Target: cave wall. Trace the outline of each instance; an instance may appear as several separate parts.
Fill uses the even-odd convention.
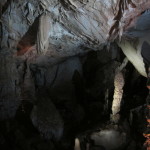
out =
[[[38,149],[42,144],[38,146],[37,140],[42,141],[44,139],[51,141],[48,146],[52,148],[57,149],[72,147],[72,142],[76,135],[80,134],[80,131],[86,131],[103,120],[109,120],[113,96],[114,86],[114,79],[116,70],[121,64],[126,54],[129,60],[142,75],[146,77],[146,71],[141,54],[142,45],[145,40],[149,43],[148,37],[149,25],[149,12],[150,2],[146,0],[110,0],[106,1],[102,0],[98,0],[94,1],[90,0],[43,0],[24,0],[7,0],[0,2],[1,15],[0,23],[1,29],[0,38],[1,42],[0,49],[0,114],[1,127],[7,132],[0,134],[4,142],[5,147],[11,140],[8,138],[12,129],[14,138],[12,143],[16,140],[19,145],[24,145],[18,142],[26,141],[28,146],[32,149],[32,143]],[[123,103],[128,103],[121,108],[126,114],[129,120],[129,111],[133,108],[129,106],[130,101],[134,104],[134,108],[144,103],[145,93],[140,95],[140,91],[137,97],[130,97],[127,93],[130,91],[126,89],[125,99],[123,96]],[[134,84],[139,86],[143,85],[137,81],[145,81],[130,65],[123,72],[125,77],[129,76],[135,78],[134,82],[130,78],[128,83],[132,85],[130,90],[134,90]],[[125,138],[125,146],[122,144],[124,148],[127,144],[136,142],[134,140],[126,141],[127,136],[122,135],[123,130],[121,128],[121,137]],[[26,139],[25,133],[31,131],[30,137],[31,143]],[[20,147],[12,144],[14,149]],[[136,119],[136,111],[132,111],[134,114]],[[106,134],[115,131],[106,131]],[[61,139],[61,144],[56,143]],[[139,116],[137,120],[141,124]],[[17,140],[21,136],[23,140]],[[118,44],[122,49],[122,51],[117,45]],[[137,94],[131,92],[134,96]],[[118,130],[116,134],[118,139]],[[136,104],[134,101],[139,100]],[[112,42],[117,41],[117,44]],[[134,122],[131,126],[134,127]],[[27,129],[24,128],[27,124]],[[136,148],[134,143],[134,149]]]

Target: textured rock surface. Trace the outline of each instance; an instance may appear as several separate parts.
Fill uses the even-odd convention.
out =
[[[55,107],[54,105],[49,98],[46,97],[42,98],[38,93],[37,102],[37,103],[33,108],[31,115],[31,119],[33,123],[34,126],[40,131],[41,135],[45,137],[47,139],[55,139],[59,140],[61,137],[63,133],[63,124],[64,124],[62,119],[59,113]]]
[[[113,96],[115,71],[122,61],[124,56],[116,45],[109,43],[115,40],[119,41],[118,43],[129,60],[143,76],[146,76],[145,68],[141,54],[141,48],[144,41],[149,44],[148,36],[149,26],[149,12],[150,2],[147,0],[85,0],[4,0],[0,2],[0,36],[0,70],[0,120],[8,120],[0,123],[0,142],[7,147],[13,146],[13,149],[24,149],[28,150],[43,149],[72,149],[74,140],[77,135],[98,124],[105,120],[109,120]],[[126,84],[133,85],[125,90],[122,106],[119,110],[125,113],[123,117],[129,119],[129,110],[142,104],[144,97],[141,93],[145,86],[141,83],[144,79],[137,78],[133,81],[129,80]],[[124,149],[124,143],[124,133],[111,129],[103,131],[101,130],[100,144],[105,143],[107,149],[112,149],[106,144],[111,140],[110,137],[114,139],[111,146],[117,148],[122,144]],[[132,77],[134,68],[128,66],[125,75],[126,79]],[[142,146],[137,144],[142,139],[135,139],[137,149],[141,149]],[[81,149],[85,149],[85,141],[81,143]],[[136,131],[133,135],[137,136],[138,126]],[[49,139],[50,143],[46,143],[45,139]],[[15,117],[12,122],[8,119]],[[134,39],[134,44],[131,43],[131,39]],[[135,94],[140,100],[134,98]],[[136,88],[140,86],[140,92]],[[60,141],[56,143],[56,139],[60,139]],[[132,93],[135,89],[137,93]],[[96,149],[96,144],[92,147]],[[132,107],[129,105],[132,101]],[[39,137],[43,134],[43,138]]]
[[[38,15],[38,9],[36,9],[38,6],[37,2],[31,1],[19,1],[15,0],[17,1],[8,1],[7,9],[3,12],[1,20],[2,20],[2,31],[1,35],[2,35],[1,43],[1,47],[5,47],[16,48],[18,43],[23,37],[27,32],[33,23],[35,19]],[[21,46],[28,46],[31,44],[29,39],[26,39],[26,45],[21,44],[23,45]],[[32,39],[32,36],[34,35],[30,35],[30,39]]]
[[[0,52],[0,69],[1,67],[0,74],[0,119],[6,119],[14,117],[16,113],[16,111],[19,105],[20,101],[20,93],[19,80],[19,76],[16,63],[16,60],[13,53],[12,52],[11,53],[12,49],[2,49]]]
[[[27,49],[36,42],[36,38],[38,34],[38,38],[38,39],[49,40],[49,44],[47,43],[48,50],[47,55],[55,56],[56,55],[74,55],[85,52],[85,50],[90,49],[101,50],[103,46],[107,44],[108,39],[114,40],[119,35],[120,38],[123,32],[123,31],[134,25],[137,17],[138,16],[147,9],[149,8],[150,4],[147,0],[142,1],[124,0],[126,1],[118,0],[110,0],[106,2],[102,0],[98,1],[99,0],[93,1],[94,0],[84,1],[70,0],[60,1],[56,0],[54,1],[48,0],[40,1],[19,1],[9,1],[7,9],[3,12],[2,17],[2,47],[16,47],[19,41],[21,41],[17,47],[21,50]],[[44,32],[45,28],[42,27],[42,21],[45,25],[47,24],[44,19],[44,17],[40,17],[42,13],[46,13],[46,16],[49,16],[50,27],[48,27],[48,31]],[[37,41],[39,46],[40,44],[45,41]],[[30,29],[34,29],[31,31]],[[44,35],[39,34],[40,33]]]

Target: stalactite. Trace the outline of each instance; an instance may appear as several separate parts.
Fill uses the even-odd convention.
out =
[[[50,20],[51,22],[51,20],[48,14],[46,13],[42,14],[42,15],[39,20],[39,27],[37,37],[37,47],[38,53],[46,53],[47,50],[49,45],[49,41],[48,38],[49,40],[49,35],[51,24]]]
[[[144,64],[143,59],[140,53],[141,48],[140,50],[140,48],[136,48],[134,47],[132,42],[126,40],[122,40],[119,44],[118,42],[119,48],[120,46],[123,52],[131,63],[132,63],[139,73],[144,76],[147,77],[147,74],[146,73]],[[139,46],[140,46],[140,43],[136,44]]]

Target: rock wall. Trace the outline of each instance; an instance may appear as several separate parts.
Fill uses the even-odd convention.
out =
[[[42,143],[37,143],[38,139],[40,142],[44,139],[49,140],[48,148],[57,149],[69,149],[73,148],[73,143],[75,136],[103,121],[108,119],[111,112],[112,99],[114,87],[114,81],[115,71],[122,61],[124,56],[116,44],[112,43],[116,39],[125,54],[131,62],[142,75],[146,76],[141,50],[142,44],[147,38],[147,34],[143,33],[143,30],[148,30],[149,23],[142,26],[143,19],[148,18],[149,12],[150,2],[146,0],[86,0],[24,0],[6,0],[0,2],[0,25],[1,29],[0,36],[0,107],[0,121],[3,123],[0,126],[6,133],[0,132],[0,137],[5,146],[10,142],[9,135],[13,140],[12,144],[15,148],[24,145],[27,145],[25,149],[41,149]],[[129,72],[134,76],[129,66],[126,72],[129,77]],[[127,109],[124,114],[131,109],[128,101]],[[136,72],[137,77],[132,83],[133,86],[139,77]],[[136,38],[134,45],[129,40]],[[85,146],[81,144],[81,149],[85,149]],[[146,95],[138,96],[142,99]],[[122,144],[124,148],[128,142]],[[133,107],[137,107],[136,101]],[[134,47],[137,41],[137,48]],[[41,139],[40,134],[45,138]],[[132,99],[137,101],[137,97]],[[143,101],[138,103],[143,105]],[[125,91],[127,95],[129,90]],[[17,145],[13,144],[17,141]],[[132,91],[135,88],[131,87]]]

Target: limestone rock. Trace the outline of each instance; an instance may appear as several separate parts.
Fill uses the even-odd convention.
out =
[[[2,49],[0,52],[0,69],[1,67],[0,74],[0,119],[8,119],[14,117],[17,109],[21,100],[20,99],[20,94],[19,81],[19,77],[16,62],[11,49]]]
[[[54,104],[52,102],[48,97],[44,97],[38,96],[37,99],[37,103],[33,108],[31,115],[31,119],[33,124],[39,131],[44,138],[48,139],[52,139],[59,140],[61,137],[63,133],[63,126],[64,124],[62,119]]]

